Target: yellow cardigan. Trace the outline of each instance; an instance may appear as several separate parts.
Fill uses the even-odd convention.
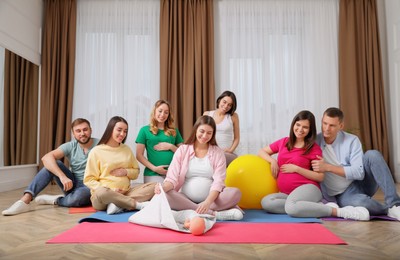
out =
[[[139,165],[132,151],[129,146],[122,144],[118,147],[112,147],[105,144],[101,144],[93,148],[89,154],[84,175],[84,183],[92,192],[101,186],[115,190],[116,189],[121,189],[127,192],[130,188],[130,180],[133,180],[137,178],[139,174]],[[117,177],[110,174],[111,171],[118,168],[124,168],[128,171],[128,175],[123,177]]]

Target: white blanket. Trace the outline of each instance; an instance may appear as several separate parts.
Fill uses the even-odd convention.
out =
[[[203,218],[204,218],[206,227],[204,233],[211,229],[214,224],[215,224],[216,220],[215,216],[207,214],[199,214],[192,210],[187,210],[177,211],[171,210],[170,206],[166,197],[165,193],[160,184],[161,192],[162,193],[154,195],[154,196],[148,205],[138,212],[129,217],[129,222],[142,225],[154,227],[171,229],[177,231],[189,233],[191,232],[183,226],[185,220],[190,219],[197,216]]]

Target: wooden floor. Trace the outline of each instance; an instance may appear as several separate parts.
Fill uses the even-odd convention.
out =
[[[400,223],[388,221],[372,221],[368,222],[346,221],[341,222],[327,221],[323,223],[327,228],[347,242],[349,245],[298,245],[276,244],[147,244],[46,244],[47,240],[76,225],[80,219],[90,214],[68,214],[68,208],[45,205],[38,205],[35,211],[14,216],[0,216],[0,259],[149,259],[267,259],[385,259],[400,259]],[[0,193],[0,210],[7,208],[21,196],[23,189]],[[58,187],[53,185],[47,188],[45,193],[54,194],[59,194]],[[382,199],[382,194],[378,193],[377,199]]]

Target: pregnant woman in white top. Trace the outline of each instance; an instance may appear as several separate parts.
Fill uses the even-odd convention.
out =
[[[217,127],[216,134],[216,140],[219,147],[224,150],[226,159],[226,165],[228,166],[230,162],[234,160],[237,156],[234,152],[238,145],[240,140],[239,119],[238,114],[234,111],[236,111],[237,105],[236,97],[234,93],[230,91],[224,91],[217,99],[216,104],[217,110],[208,111],[204,112],[204,115],[208,115],[214,118]]]

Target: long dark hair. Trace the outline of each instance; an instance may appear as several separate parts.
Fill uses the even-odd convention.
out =
[[[308,154],[313,146],[315,142],[317,133],[315,121],[315,117],[312,112],[305,110],[303,110],[298,113],[293,119],[290,127],[289,140],[286,145],[286,146],[289,151],[293,149],[294,146],[296,141],[296,137],[294,133],[293,128],[296,122],[302,120],[308,120],[310,125],[310,130],[304,140],[304,147],[305,151],[304,154]]]
[[[115,126],[118,122],[122,122],[126,124],[128,127],[128,124],[126,120],[122,117],[119,116],[115,116],[110,119],[106,128],[98,144],[98,145],[102,144],[106,144],[111,137]],[[128,135],[128,133],[123,140],[122,143],[125,143]]]
[[[189,137],[185,142],[185,144],[194,144],[196,140],[196,134],[197,130],[200,125],[207,125],[211,126],[213,130],[213,134],[211,140],[210,138],[209,144],[213,145],[217,145],[216,138],[215,140],[216,130],[216,124],[214,120],[211,116],[206,115],[202,115],[204,116],[199,117],[193,126],[191,133]]]
[[[235,112],[237,107],[237,102],[236,97],[234,93],[230,91],[225,91],[217,98],[216,103],[216,107],[219,108],[219,104],[222,99],[227,96],[231,98],[232,100],[232,106],[230,110],[226,112],[232,116]]]

